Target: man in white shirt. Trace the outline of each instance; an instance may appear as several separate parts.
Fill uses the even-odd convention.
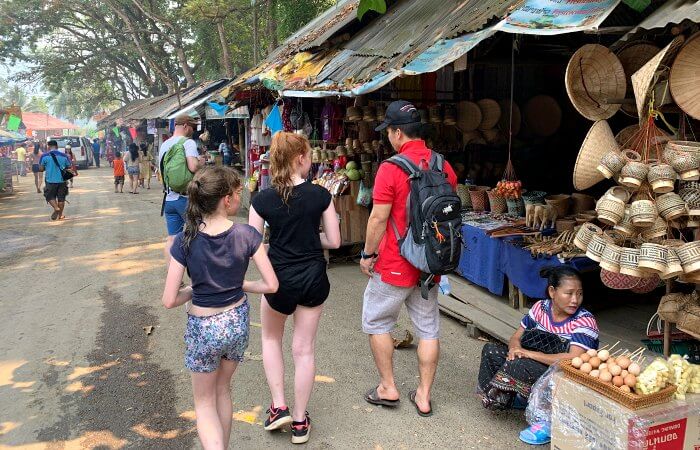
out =
[[[175,122],[175,129],[172,137],[167,140],[161,145],[159,153],[159,167],[164,156],[173,146],[183,138],[186,138],[184,145],[188,169],[193,173],[200,169],[203,165],[203,160],[199,155],[196,142],[191,138],[198,123],[187,114],[183,114],[176,117]],[[166,260],[166,266],[170,259],[170,252],[175,236],[183,230],[185,221],[184,218],[187,207],[187,197],[169,190],[166,185],[164,187],[167,192],[164,202],[163,215],[164,215],[168,234],[164,251]]]

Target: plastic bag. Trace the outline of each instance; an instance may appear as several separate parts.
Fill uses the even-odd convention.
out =
[[[357,203],[358,205],[367,207],[371,204],[372,200],[372,188],[367,187],[364,185],[364,181],[361,181],[357,198]]]
[[[527,422],[531,425],[540,424],[544,424],[551,429],[552,409],[552,404],[554,385],[554,374],[560,371],[558,364],[553,364],[533,385],[528,399],[528,403],[525,414]]]

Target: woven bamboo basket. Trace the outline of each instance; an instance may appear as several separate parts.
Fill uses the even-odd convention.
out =
[[[586,255],[588,258],[600,263],[606,246],[609,244],[614,243],[612,238],[606,235],[602,234],[595,234],[590,240],[586,251]]]
[[[609,179],[613,177],[621,171],[625,164],[625,160],[622,158],[621,154],[617,151],[611,151],[606,154],[601,158],[600,163],[597,167],[597,169],[605,178]]]
[[[639,268],[651,273],[660,274],[667,270],[668,250],[666,247],[660,244],[645,242],[640,246]]]
[[[601,268],[613,273],[620,273],[620,263],[622,248],[614,243],[608,243],[605,247],[602,254],[600,262],[600,266]]]
[[[508,213],[509,214],[519,217],[525,217],[525,204],[522,198],[513,199],[508,199],[506,200]]]
[[[472,208],[471,197],[469,191],[469,186],[461,184],[458,184],[456,190],[459,197],[461,201],[463,207],[468,208]]]
[[[668,245],[664,244],[667,248],[668,253],[667,256],[667,261],[666,268],[660,275],[660,279],[665,280],[669,279],[685,274],[679,257],[675,248]]]
[[[675,220],[683,216],[687,216],[688,212],[687,205],[679,195],[673,192],[659,196],[656,200],[659,213],[662,217],[668,221]]]
[[[620,260],[620,274],[637,277],[641,277],[644,275],[644,271],[639,268],[639,249],[635,248],[622,248]],[[637,282],[634,286],[629,287],[628,289],[632,289],[638,284],[639,280]]]
[[[604,120],[610,118],[620,109],[621,105],[607,102],[608,99],[624,99],[627,88],[627,83],[624,69],[619,59],[608,48],[598,44],[586,44],[576,51],[568,63],[565,75],[566,90],[572,103],[578,112],[590,120]]]
[[[693,153],[687,152],[672,152],[669,162],[675,171],[678,172],[680,180],[685,181],[696,181],[700,179],[700,155],[694,152]]]
[[[676,38],[647,62],[647,63],[631,76],[631,81],[636,101],[637,110],[641,119],[646,119],[649,102],[655,83],[658,79],[657,74],[660,67],[669,65],[670,60],[674,57],[683,44],[684,38],[682,35]]]
[[[566,194],[559,194],[555,195],[549,195],[545,197],[545,203],[550,206],[551,206],[556,210],[558,217],[563,217],[567,216],[570,208],[571,202],[571,196]]]
[[[627,393],[611,385],[605,383],[582,372],[571,365],[571,360],[566,359],[559,362],[559,366],[563,371],[566,377],[595,391],[632,410],[637,410],[660,404],[666,403],[671,401],[676,389],[676,385],[670,385],[658,392],[646,395],[640,395],[632,393]]]
[[[625,205],[607,196],[603,196],[599,201],[596,207],[596,211],[598,212],[598,220],[603,223],[610,226],[615,226],[624,218],[625,210]]]
[[[595,208],[595,198],[589,195],[578,193],[572,193],[571,196],[571,201],[572,205],[571,208],[573,213],[577,214],[592,210]]]
[[[630,216],[632,224],[636,227],[643,228],[648,228],[653,226],[658,216],[656,204],[651,200],[642,199],[644,200],[635,200],[630,207]]]
[[[486,186],[469,186],[469,194],[471,199],[472,209],[477,212],[486,211],[488,206],[488,199],[487,192],[491,189]]]
[[[639,233],[639,231],[632,222],[631,215],[631,207],[627,206],[622,220],[613,228],[627,238],[629,238]]]
[[[647,178],[649,169],[648,165],[639,161],[628,161],[622,169],[620,175],[620,184],[637,190]]]
[[[650,165],[647,176],[648,181],[649,181],[654,192],[661,194],[671,192],[674,190],[677,175],[676,172],[672,166],[668,164],[658,163]]]
[[[493,190],[489,190],[487,193],[490,207],[490,211],[494,213],[500,214],[507,213],[508,209],[507,203],[505,198],[500,196]]]
[[[683,267],[684,273],[689,274],[700,270],[700,241],[694,241],[692,242],[686,243],[680,246],[675,249]]]
[[[584,252],[586,251],[593,237],[597,235],[602,235],[602,230],[597,226],[593,224],[589,223],[584,223],[579,229],[574,239],[574,245]]]

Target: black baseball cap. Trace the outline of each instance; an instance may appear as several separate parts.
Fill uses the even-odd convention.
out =
[[[385,114],[385,119],[379,126],[375,128],[375,131],[380,131],[390,126],[403,125],[421,122],[421,117],[416,107],[410,102],[402,100],[398,100],[391,103],[388,107]]]

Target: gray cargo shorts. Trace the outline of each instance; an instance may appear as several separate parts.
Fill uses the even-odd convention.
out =
[[[362,321],[363,332],[372,335],[389,333],[394,330],[402,305],[405,304],[410,318],[415,328],[416,336],[420,339],[439,339],[439,330],[438,287],[436,286],[429,291],[429,299],[422,298],[420,287],[409,288],[393,286],[382,281],[379,274],[375,274],[370,278],[364,294]]]

